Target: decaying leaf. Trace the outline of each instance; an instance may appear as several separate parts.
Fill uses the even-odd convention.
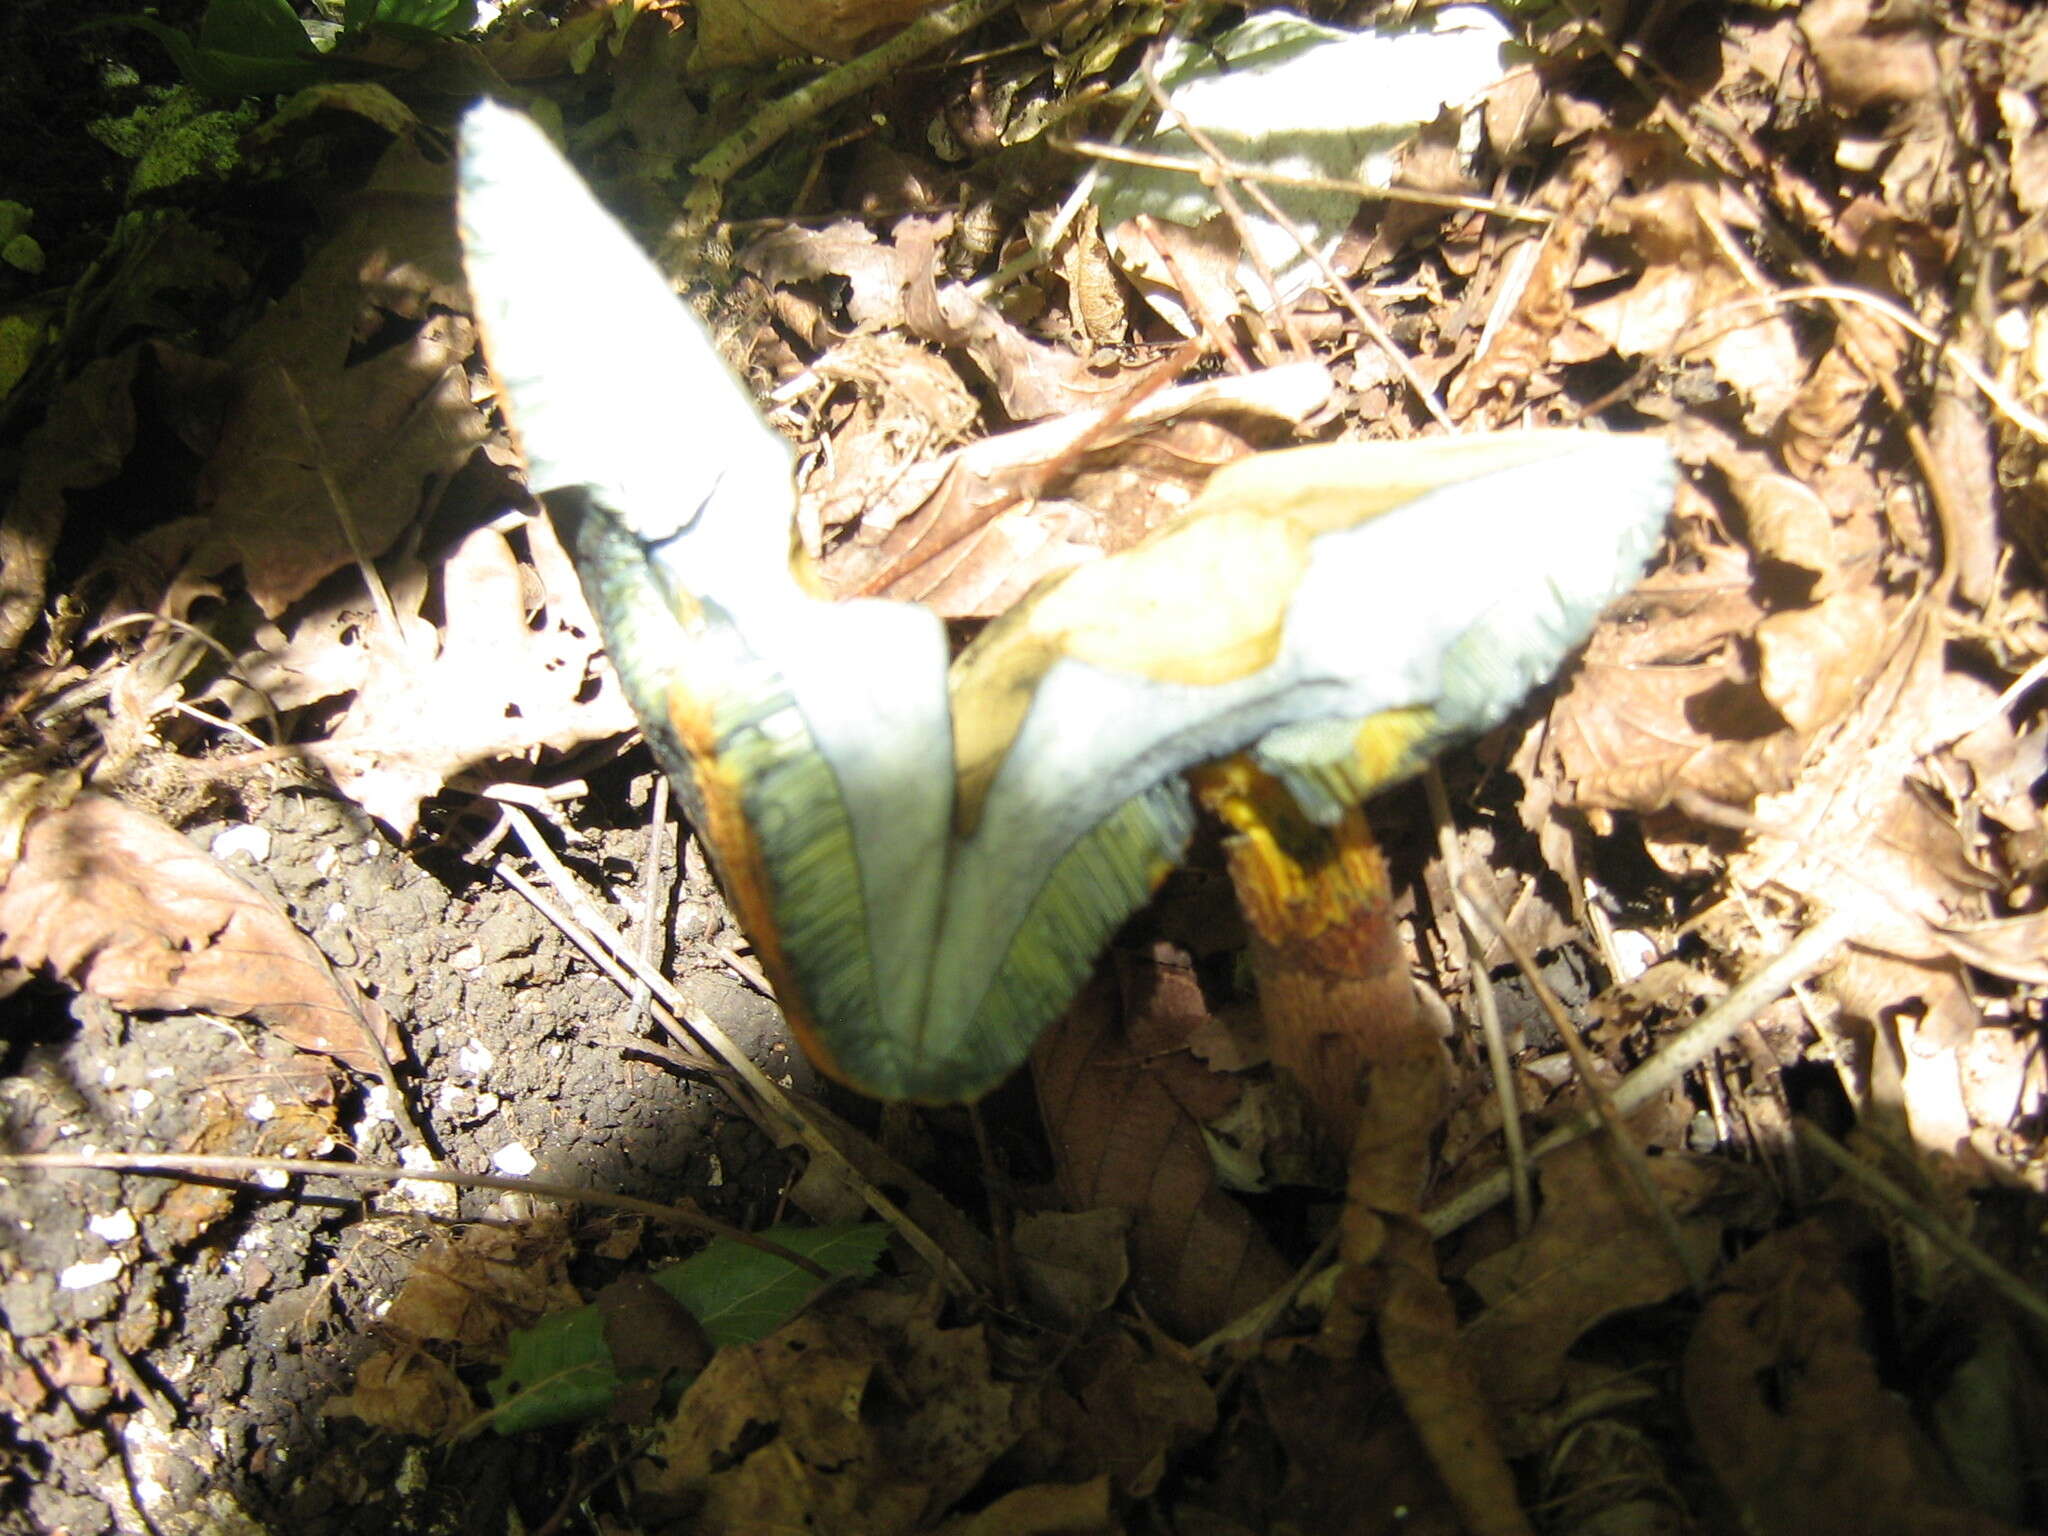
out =
[[[324,1415],[357,1418],[378,1429],[436,1439],[454,1432],[475,1415],[475,1404],[451,1366],[416,1346],[379,1352],[358,1366],[353,1391],[330,1399],[320,1407]]]
[[[476,342],[466,316],[454,230],[446,215],[449,168],[430,165],[409,141],[399,139],[386,154],[376,177],[285,298],[241,337],[229,358],[240,384],[199,498],[211,519],[210,536],[193,557],[192,576],[239,565],[250,597],[272,617],[345,564],[382,554],[417,512],[423,488],[454,473],[487,435],[462,369]]]
[[[1130,1275],[1127,1243],[1130,1221],[1127,1211],[1107,1209],[1077,1213],[1051,1212],[1020,1215],[1011,1239],[1027,1292],[1047,1316],[1076,1328],[1110,1307]]]
[[[1151,1329],[1137,1329],[1106,1318],[1065,1358],[1057,1375],[1046,1381],[1035,1405],[1037,1423],[1007,1460],[1023,1479],[1075,1484],[1104,1474],[1121,1497],[1146,1499],[1156,1491],[1175,1452],[1186,1448],[1216,1427],[1216,1399],[1198,1364],[1185,1349]]]
[[[1883,1384],[1866,1345],[1868,1323],[1844,1281],[1846,1260],[1818,1219],[1765,1240],[1727,1274],[1724,1290],[1709,1301],[1685,1358],[1685,1396],[1694,1431],[1712,1468],[1741,1511],[1745,1527],[1772,1536],[1849,1536],[1853,1533],[1933,1533],[1937,1536],[2006,1536],[2013,1528],[1966,1505],[1899,1397]]]
[[[12,652],[40,618],[48,577],[48,567],[66,519],[66,492],[112,479],[132,447],[135,429],[134,388],[139,348],[92,360],[51,403],[46,419],[24,444],[24,463],[0,528],[0,652]]]
[[[650,1511],[688,1509],[694,1529],[712,1533],[820,1526],[861,1536],[913,1530],[943,1514],[1017,1438],[1013,1388],[992,1378],[984,1329],[941,1327],[917,1298],[868,1292],[823,1302],[759,1343],[723,1349],[692,1385],[636,1474],[636,1489]]]
[[[27,827],[19,860],[0,889],[0,961],[28,970],[45,970],[66,983],[130,1010],[202,1010],[255,1019],[298,1047],[331,1055],[359,1071],[375,1073],[404,1052],[382,1007],[333,970],[321,952],[261,895],[158,820],[102,796],[84,795],[66,807],[39,814]]]
[[[476,1225],[464,1228],[457,1237],[437,1240],[428,1251],[419,1255],[383,1322],[412,1343],[433,1341],[455,1345],[472,1359],[501,1355],[509,1331],[548,1312],[577,1305],[582,1299],[566,1275],[571,1247],[559,1218],[545,1218],[518,1226]]]
[[[1047,575],[1136,544],[1190,504],[1211,471],[1283,436],[1327,403],[1335,384],[1320,364],[1295,364],[1253,374],[1164,388],[1121,413],[1095,409],[984,438],[912,468],[863,508],[859,527],[825,552],[820,571],[835,593],[923,602],[948,617],[993,617]],[[816,476],[806,490],[805,505],[839,503],[845,496],[836,473]]]
[[[1177,1336],[1192,1338],[1209,1333],[1279,1288],[1288,1278],[1288,1268],[1244,1209],[1218,1188],[1198,1120],[1180,1102],[1212,1075],[1183,1053],[1154,1054],[1134,1044],[1129,1033],[1138,1020],[1122,1018],[1112,996],[1098,984],[1083,992],[1066,1017],[1047,1031],[1034,1056],[1034,1077],[1065,1200],[1073,1208],[1117,1207],[1131,1212],[1132,1287],[1149,1313]]]
[[[1543,1209],[1527,1238],[1476,1263],[1465,1276],[1487,1305],[1462,1331],[1468,1354],[1490,1399],[1505,1413],[1536,1408],[1551,1400],[1563,1383],[1566,1353],[1587,1330],[1613,1313],[1663,1300],[1686,1287],[1688,1273],[1606,1147],[1590,1142],[1565,1150],[1542,1163]],[[1674,1215],[1698,1265],[1710,1264],[1719,1242],[1721,1222],[1695,1213],[1723,1182],[1711,1163],[1662,1156],[1647,1162],[1660,1194]]]
[[[389,587],[401,632],[368,618],[359,637],[362,670],[356,698],[327,740],[310,748],[346,792],[403,836],[412,830],[420,801],[469,765],[568,748],[631,728],[631,712],[608,664],[575,577],[548,524],[538,520],[520,525],[530,565],[522,562],[508,533],[487,526],[466,537],[432,573],[415,565]],[[437,593],[444,618],[439,629],[421,615],[431,593]]]
[[[693,72],[756,65],[784,58],[845,58],[865,39],[911,21],[928,8],[927,0],[708,0],[698,8],[698,43],[689,63]]]

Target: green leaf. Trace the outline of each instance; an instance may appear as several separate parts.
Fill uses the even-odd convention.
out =
[[[162,43],[186,81],[210,95],[225,97],[276,94],[300,89],[329,77],[333,72],[328,60],[317,51],[287,0],[212,0],[201,22],[196,38],[147,16],[109,17],[108,22],[141,28]]]
[[[397,33],[436,37],[460,36],[474,29],[476,22],[476,0],[363,0],[349,0],[348,26],[356,28],[355,14],[358,9],[369,10],[369,18],[377,27]]]
[[[281,60],[319,56],[288,0],[212,0],[201,22],[197,39],[200,51],[257,59]]]
[[[621,1384],[604,1339],[603,1319],[597,1307],[588,1305],[546,1317],[510,1337],[504,1368],[488,1386],[494,1406],[491,1427],[504,1434],[599,1417],[608,1411]],[[758,1341],[793,1316],[818,1284],[814,1277],[777,1257],[726,1239],[718,1239],[692,1258],[653,1272],[650,1278],[695,1315],[715,1346]],[[775,1228],[761,1235],[816,1262],[833,1275],[871,1275],[888,1233],[879,1223],[820,1228]]]

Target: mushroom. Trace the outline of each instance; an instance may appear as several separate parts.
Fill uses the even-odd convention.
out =
[[[1246,751],[1320,822],[1417,770],[1440,747],[1498,724],[1585,639],[1602,607],[1633,584],[1661,538],[1677,475],[1668,447],[1655,437],[1557,431],[1306,447],[1258,455],[1218,472],[1183,517],[1134,550],[1046,579],[949,664],[941,621],[913,604],[821,599],[791,566],[792,459],[685,305],[527,117],[484,102],[461,125],[460,217],[475,311],[532,486],[559,522],[630,698],[804,1047],[821,1068],[871,1096],[932,1102],[972,1101],[1003,1081],[1075,994],[1105,941],[1182,856],[1195,821],[1185,770]]]

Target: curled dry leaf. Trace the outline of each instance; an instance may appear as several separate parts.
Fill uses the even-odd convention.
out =
[[[1146,383],[1150,371],[1144,367],[1115,373],[1098,373],[1076,354],[1029,337],[991,305],[973,296],[963,284],[938,284],[938,244],[944,228],[934,220],[912,218],[898,225],[897,247],[909,269],[904,296],[904,320],[910,331],[931,342],[961,349],[987,377],[1012,421],[1027,422],[1094,406],[1107,406]]]
[[[1716,237],[1726,223],[1709,190],[1686,182],[1674,182],[1637,195],[1617,197],[1607,206],[1605,224],[1643,264],[1639,278],[1622,293],[1577,308],[1574,322],[1598,336],[1622,358],[1702,362],[1747,405],[1751,425],[1762,431],[1776,423],[1790,403],[1804,368],[1790,322],[1763,300],[1768,291],[1760,277],[1735,262],[1733,241]]]
[[[1487,1305],[1462,1331],[1468,1353],[1489,1399],[1505,1414],[1535,1409],[1553,1400],[1565,1382],[1565,1356],[1581,1335],[1609,1315],[1665,1299],[1686,1288],[1686,1270],[1603,1143],[1590,1140],[1565,1149],[1542,1163],[1543,1207],[1528,1236],[1472,1266],[1465,1277]],[[1645,1161],[1661,1197],[1676,1217],[1694,1262],[1705,1270],[1716,1256],[1722,1222],[1698,1213],[1708,1198],[1724,1188],[1731,1176],[1704,1160],[1667,1156]]]
[[[1884,4],[1882,0],[1808,0],[1797,18],[1831,104],[1852,115],[1873,106],[1916,106],[1940,94],[1944,81],[1926,17]]]
[[[438,1341],[456,1345],[472,1359],[502,1356],[509,1334],[548,1313],[578,1306],[583,1299],[566,1275],[572,1249],[564,1220],[551,1216],[517,1226],[480,1225],[463,1228],[457,1237],[438,1239],[418,1257],[383,1319],[385,1326],[409,1342]]]
[[[1764,791],[1789,785],[1799,751],[1794,735],[1758,689],[1742,642],[1763,616],[1749,590],[1749,567],[1739,550],[1704,543],[1689,551],[1684,568],[1659,573],[1623,603],[1618,622],[1602,626],[1552,712],[1541,754],[1544,775],[1563,781],[1573,803],[1588,809],[1658,810],[1686,790],[1726,804],[1747,804]]]
[[[1014,1388],[993,1378],[983,1327],[943,1328],[919,1299],[871,1292],[835,1298],[813,1308],[758,1343],[723,1348],[689,1388],[636,1474],[636,1490],[650,1513],[687,1507],[692,1530],[714,1534],[812,1528],[865,1536],[922,1529],[965,1493],[1017,1438]]]
[[[1123,414],[1089,410],[973,442],[926,464],[912,466],[879,500],[865,507],[858,529],[824,554],[820,573],[837,596],[865,595],[925,603],[946,617],[993,617],[1047,575],[1132,546],[1185,510],[1213,470],[1286,436],[1326,404],[1335,385],[1318,364],[1295,365],[1159,390]],[[839,498],[837,474],[815,478],[805,501]]]
[[[0,961],[29,970],[46,970],[64,982],[128,1010],[197,1010],[255,1019],[295,1046],[333,1056],[360,1071],[375,1073],[403,1051],[383,1008],[334,971],[320,951],[260,894],[160,821],[104,797],[86,794],[62,810],[45,811],[28,825],[19,859],[0,891]]]
[[[1509,309],[1488,327],[1479,352],[1455,380],[1445,402],[1453,417],[1463,423],[1486,405],[1496,405],[1497,419],[1509,419],[1525,399],[1531,382],[1549,379],[1562,349],[1561,339],[1573,323],[1571,284],[1602,211],[1620,189],[1628,168],[1620,148],[1606,136],[1595,136],[1577,156],[1553,194],[1559,213],[1539,239],[1533,255],[1513,269],[1524,276],[1520,291],[1502,295]],[[1581,331],[1566,356],[1583,356],[1589,345],[1603,351],[1606,342]]]
[[[1045,1315],[1075,1330],[1110,1307],[1130,1276],[1127,1243],[1130,1221],[1126,1210],[1103,1209],[1094,1211],[1025,1213],[1018,1218],[1011,1238],[1027,1293]]]
[[[1154,1493],[1167,1469],[1170,1456],[1215,1429],[1217,1411],[1213,1392],[1191,1353],[1156,1332],[1107,1319],[1065,1357],[1056,1376],[1047,1380],[1036,1404],[1038,1424],[1012,1458],[1021,1476],[1073,1483],[1106,1472],[1124,1498],[1145,1498]]]
[[[860,333],[827,351],[811,369],[820,382],[812,403],[813,415],[830,421],[829,450],[821,454],[819,471],[809,476],[799,507],[797,529],[805,548],[816,556],[845,528],[867,516],[891,523],[890,509],[934,484],[930,466],[943,452],[967,438],[981,407],[951,367],[929,349],[888,333]]]
[[[372,620],[360,634],[365,655],[357,696],[327,740],[307,749],[327,766],[338,786],[404,838],[415,824],[419,802],[459,771],[479,763],[531,757],[543,749],[559,751],[631,729],[633,721],[572,570],[546,519],[532,519],[519,526],[531,564],[523,564],[506,533],[489,526],[467,536],[434,571],[444,618],[440,632],[421,615],[430,593],[429,573],[416,565],[390,585],[400,633]]]
[[[67,519],[67,493],[107,482],[118,473],[133,444],[136,424],[133,392],[140,347],[90,361],[55,395],[44,419],[23,444],[19,477],[0,527],[0,652],[12,652],[40,620],[47,588],[48,567]]]
[[[416,1347],[378,1352],[358,1367],[353,1391],[327,1400],[320,1408],[324,1416],[356,1418],[378,1429],[434,1439],[455,1432],[476,1415],[476,1403],[450,1366]]]

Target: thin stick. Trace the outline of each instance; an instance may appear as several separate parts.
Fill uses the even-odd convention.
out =
[[[577,946],[615,985],[630,995],[636,985],[647,985],[643,977],[657,974],[635,956],[617,956],[607,945],[547,899],[545,895],[501,860],[492,871]],[[650,1012],[663,1029],[691,1053],[686,1059],[691,1068],[701,1071],[721,1071],[718,1062],[685,1030],[680,1019],[663,1002],[650,1002]]]
[[[122,628],[137,624],[168,627],[189,637],[209,650],[221,660],[228,675],[250,690],[262,706],[272,733],[272,743],[263,743],[234,723],[199,714],[195,717],[217,726],[229,726],[239,731],[258,748],[283,746],[284,730],[271,694],[248,677],[235,654],[215,637],[187,621],[168,615],[138,613],[121,616],[96,627],[86,638],[88,644]]]
[[[600,942],[616,963],[643,980],[674,1016],[750,1090],[755,1104],[735,1092],[736,1099],[751,1114],[758,1111],[814,1156],[825,1160],[848,1186],[860,1192],[864,1199],[957,1293],[971,1294],[977,1289],[968,1275],[932,1236],[889,1196],[863,1177],[834,1141],[817,1128],[714,1021],[687,1003],[667,979],[638,960],[612,925],[576,890],[566,871],[516,806],[504,810],[555,886],[588,930],[584,936],[594,946]],[[496,872],[533,901],[535,892],[501,863]]]
[[[1226,177],[1216,176],[1203,179],[1216,197],[1240,241],[1244,253],[1267,288],[1268,296],[1296,357],[1306,359],[1314,355],[1281,291],[1278,280],[1255,240],[1246,217]],[[1221,157],[1210,138],[1170,99],[1158,80],[1150,57],[1140,64],[1139,77],[1164,119],[1176,126],[1211,160],[1220,162]],[[1263,197],[1263,190],[1248,184],[1247,190]],[[1297,243],[1308,249],[1297,232]]]
[[[1626,1116],[1657,1097],[1794,985],[1824,967],[1842,944],[1852,940],[1867,919],[1856,905],[1834,909],[1736,987],[1721,1002],[1668,1042],[1660,1051],[1619,1085],[1613,1097],[1616,1108]],[[1505,1170],[1493,1174],[1423,1216],[1425,1227],[1439,1238],[1477,1218],[1509,1196],[1509,1179]],[[1535,1159],[1543,1157],[1600,1129],[1599,1115],[1588,1110],[1539,1141],[1531,1152]]]
[[[2037,1323],[2048,1327],[2048,1300],[1957,1230],[1946,1218],[1922,1205],[1890,1179],[1862,1161],[1811,1122],[1803,1118],[1795,1120],[1795,1132],[1801,1144],[1822,1157],[1888,1209],[1923,1232],[1930,1240],[1990,1285],[1993,1290]]]
[[[1245,184],[1350,194],[1365,200],[1402,202],[1457,211],[1471,211],[1541,226],[1556,222],[1554,212],[1476,195],[1437,192],[1395,184],[1383,186],[1338,178],[1280,172],[1224,157],[1199,160],[1132,149],[1113,141],[1055,140],[1053,147],[1094,159],[1121,163],[1203,179],[1217,171]]]
[[[537,1198],[621,1210],[701,1230],[777,1257],[826,1282],[833,1277],[813,1260],[768,1240],[694,1211],[626,1195],[513,1176],[307,1159],[164,1152],[136,1154],[101,1153],[0,1155],[0,1168],[107,1171],[173,1178],[196,1174],[247,1176],[268,1173],[334,1178],[344,1182],[390,1184],[413,1181],[523,1194]],[[282,1193],[257,1182],[251,1189],[278,1198]]]
[[[371,603],[394,645],[403,646],[404,639],[390,595],[368,551],[361,541],[359,529],[346,496],[333,473],[317,427],[291,370],[280,367],[278,372],[312,457],[312,467],[318,477],[367,589]]]
[[[1447,795],[1438,771],[1432,767],[1422,776],[1437,832],[1439,848],[1459,919],[1469,934],[1467,969],[1502,1120],[1502,1131],[1517,1234],[1527,1234],[1534,1219],[1532,1186],[1512,1063],[1508,1052],[1491,983],[1484,965],[1485,935],[1459,895],[1463,865]]]
[[[694,178],[720,185],[798,126],[862,92],[883,83],[914,60],[959,37],[1008,8],[1014,0],[957,0],[924,14],[886,42],[761,108],[743,127],[727,137],[690,168]]]
[[[1646,1157],[1615,1106],[1611,1095],[1597,1074],[1597,1064],[1564,1007],[1535,964],[1534,958],[1510,931],[1506,919],[1468,876],[1457,885],[1461,911],[1487,926],[1509,952],[1567,1050],[1625,1172],[1695,1293],[1703,1289],[1706,1277],[1649,1168]]]
[[[663,878],[662,858],[669,815],[670,787],[666,772],[656,771],[654,778],[641,896],[641,929],[636,949],[640,959],[652,969],[658,967],[662,917],[666,909],[667,885]],[[641,1024],[648,1016],[652,996],[651,989],[636,977],[629,995],[629,1026]]]
[[[1433,419],[1448,433],[1458,430],[1429,384],[1420,375],[1377,318],[1368,312],[1322,251],[1257,181],[1246,181],[1245,190],[1275,224],[1290,236],[1369,337],[1378,345]],[[1227,190],[1227,180],[1204,177],[1224,206],[1267,286],[1290,338],[1302,348],[1293,321],[1270,271],[1249,237],[1242,216]],[[1217,166],[1217,177],[1223,176],[1224,157],[1208,135],[1169,102],[1149,68],[1141,71],[1148,89],[1157,97],[1163,112],[1169,110],[1191,142]]]

